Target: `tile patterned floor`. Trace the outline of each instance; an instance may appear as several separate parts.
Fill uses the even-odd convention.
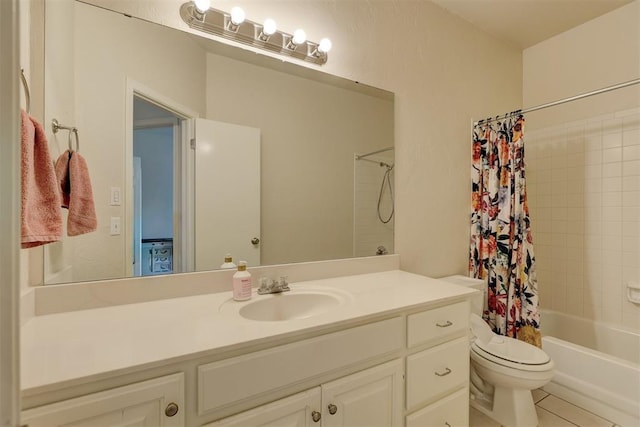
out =
[[[539,427],[617,427],[614,423],[600,417],[554,396],[547,393],[542,390],[533,390],[533,397],[538,415]],[[470,408],[470,427],[500,427],[500,424],[492,420],[474,408]]]

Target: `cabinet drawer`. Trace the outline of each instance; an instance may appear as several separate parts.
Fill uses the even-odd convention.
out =
[[[402,318],[396,317],[391,319],[260,351],[198,367],[198,413],[202,414],[231,404],[237,401],[254,397],[277,388],[282,387],[377,357],[402,349]]]
[[[443,337],[463,334],[467,333],[469,321],[469,301],[464,301],[458,303],[414,314],[408,316],[407,334],[408,344],[409,348],[432,341],[437,341]]]
[[[407,409],[411,410],[453,390],[464,385],[469,379],[469,345],[467,337],[463,337],[407,357]]]
[[[468,404],[469,394],[468,390],[466,387],[418,411],[406,417],[406,427],[422,427],[426,426],[433,427],[444,427],[448,426],[453,427],[469,426],[469,402]]]

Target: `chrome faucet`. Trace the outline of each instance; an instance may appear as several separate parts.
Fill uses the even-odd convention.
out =
[[[268,294],[285,292],[290,290],[287,276],[282,276],[277,280],[272,280],[266,277],[260,278],[260,286],[258,289],[258,294]]]

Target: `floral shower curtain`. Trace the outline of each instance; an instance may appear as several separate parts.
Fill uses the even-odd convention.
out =
[[[525,183],[524,142],[524,116],[518,116],[499,122],[481,124],[475,127],[473,133],[471,240],[470,245],[470,272],[473,277],[487,280],[488,299],[485,303],[483,317],[496,333],[518,339],[541,347],[537,284],[535,272],[535,263]]]

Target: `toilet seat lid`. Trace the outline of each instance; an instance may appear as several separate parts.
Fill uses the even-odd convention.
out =
[[[550,357],[544,351],[533,345],[513,338],[494,335],[487,343],[477,339],[472,345],[480,350],[484,357],[488,354],[499,360],[493,360],[500,364],[500,360],[508,362],[515,363],[519,365],[543,365],[549,363]]]
[[[488,359],[493,360],[497,363],[502,363],[501,361],[511,362],[520,365],[542,365],[548,363],[550,360],[549,356],[542,350],[535,346],[519,340],[494,333],[491,328],[481,317],[474,313],[470,314],[471,332],[475,338],[472,348],[475,347],[482,351],[477,353]]]

